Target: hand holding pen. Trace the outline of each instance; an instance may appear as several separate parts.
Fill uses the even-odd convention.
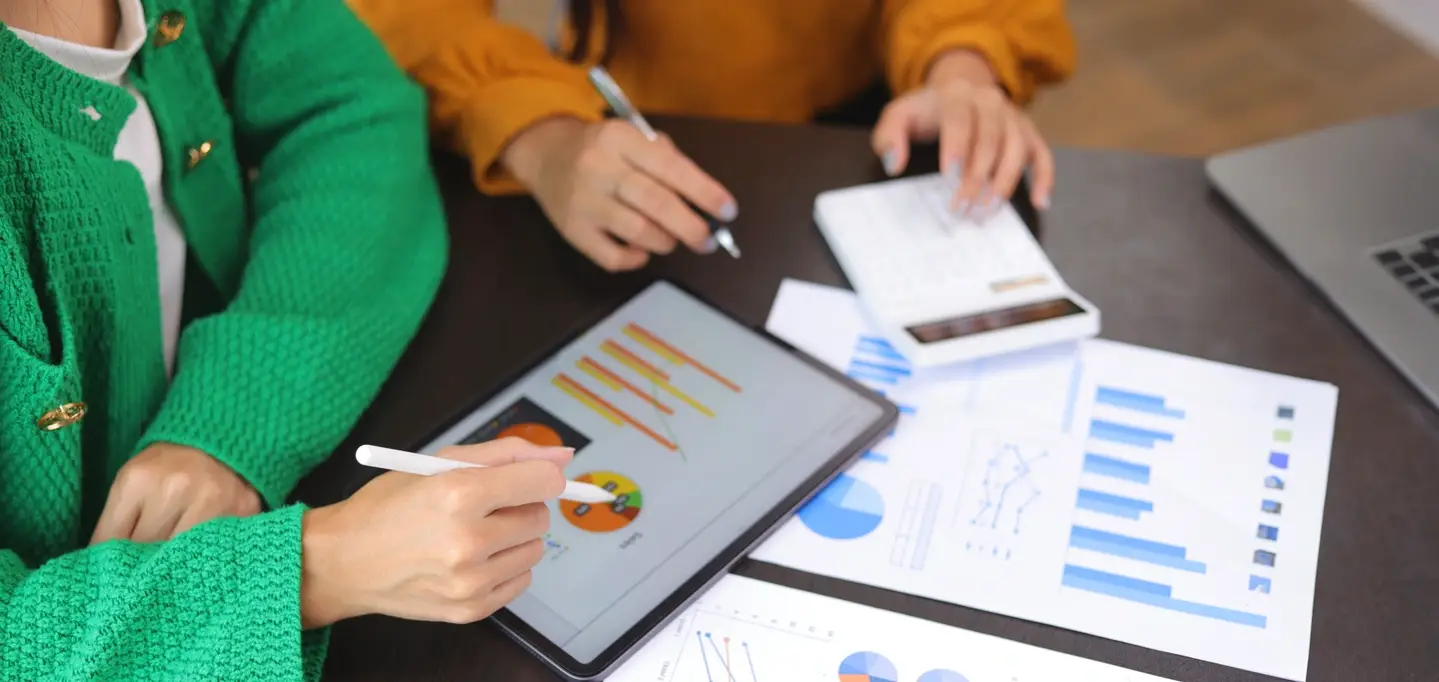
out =
[[[643,266],[653,254],[668,254],[681,243],[697,253],[713,253],[723,247],[736,258],[740,251],[726,225],[737,216],[738,208],[733,196],[663,136],[654,132],[619,94],[621,118],[592,123],[562,116],[541,121],[515,136],[501,157],[502,166],[529,189],[563,237],[593,261],[610,271],[632,270]],[[594,79],[603,84],[607,75]]]

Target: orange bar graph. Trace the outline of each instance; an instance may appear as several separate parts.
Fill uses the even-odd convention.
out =
[[[640,373],[656,376],[661,380],[666,381],[670,378],[668,374],[639,357],[612,340],[608,339],[601,344],[601,350],[622,363],[635,369]]]
[[[623,365],[652,382],[657,387],[689,405],[706,416],[711,417],[715,416],[713,411],[693,398],[668,383],[668,376],[612,341],[607,340],[600,348]]]
[[[592,376],[616,390],[626,390],[667,415],[675,414],[673,409],[657,400],[650,394],[643,391],[587,355],[576,363],[581,370]]]
[[[576,384],[572,382],[562,381],[562,375],[552,378],[552,384],[564,391],[579,402],[597,413],[604,418],[617,426],[623,426],[624,422],[619,415],[592,398]]]
[[[628,336],[674,364],[686,364],[705,374],[735,392],[740,392],[741,388],[733,382],[664,341],[654,334],[634,323],[629,323],[624,329],[624,333]]]
[[[640,422],[583,386],[564,373],[560,373],[552,380],[554,384],[564,390],[579,401],[604,415],[606,412],[622,420],[650,437],[671,451],[678,450],[677,445],[663,437]]]

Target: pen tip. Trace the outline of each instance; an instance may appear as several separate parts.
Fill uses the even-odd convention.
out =
[[[716,241],[734,258],[740,258],[740,252],[739,248],[735,242],[732,235],[728,229],[722,229],[715,234]]]

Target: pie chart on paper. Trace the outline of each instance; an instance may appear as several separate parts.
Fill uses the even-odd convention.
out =
[[[917,682],[969,682],[967,677],[951,670],[937,669],[925,673],[919,677]]]
[[[805,526],[822,537],[834,540],[850,540],[865,536],[880,526],[884,513],[884,500],[878,491],[868,483],[847,474],[842,474],[799,510],[798,517]]]
[[[898,673],[893,663],[883,656],[872,652],[856,652],[845,658],[840,664],[838,674],[839,682],[898,682]]]

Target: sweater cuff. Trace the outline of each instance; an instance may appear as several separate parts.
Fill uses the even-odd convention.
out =
[[[225,517],[198,526],[193,534],[206,536],[204,543],[225,543],[229,551],[215,557],[229,560],[210,563],[211,579],[219,578],[234,590],[231,594],[213,595],[227,603],[215,607],[230,611],[224,621],[241,625],[248,637],[235,636],[226,640],[238,660],[254,661],[272,670],[296,673],[307,682],[318,681],[328,646],[329,628],[302,631],[300,604],[302,572],[302,519],[308,507],[297,504],[256,516],[244,518]],[[285,633],[292,633],[293,639],[277,648],[273,648],[274,638],[283,637]],[[202,555],[219,547],[193,547],[190,551]],[[248,653],[238,649],[245,646],[257,646]],[[184,542],[186,532],[175,543]]]
[[[1014,50],[1005,34],[997,28],[981,24],[954,27],[941,31],[909,54],[898,60],[892,72],[896,92],[902,94],[924,86],[926,77],[933,61],[947,51],[958,49],[974,50],[985,58],[998,77],[999,83],[1017,104],[1027,103],[1033,96],[1033,86],[1025,77]]]
[[[257,491],[266,510],[278,509],[284,505],[296,483],[296,477],[287,475],[291,466],[284,466],[285,472],[276,471],[279,467],[266,467],[266,458],[242,457],[233,456],[239,450],[213,431],[197,428],[183,415],[171,410],[162,409],[156,422],[147,430],[135,449],[137,454],[153,444],[164,443],[193,448],[212,457],[233,471]]]
[[[602,120],[606,108],[599,94],[544,77],[516,77],[494,82],[477,91],[465,108],[460,126],[461,143],[472,164],[475,184],[483,192],[489,194],[508,194],[524,192],[524,188],[498,161],[511,140],[522,131],[545,118],[567,116],[590,122]]]

